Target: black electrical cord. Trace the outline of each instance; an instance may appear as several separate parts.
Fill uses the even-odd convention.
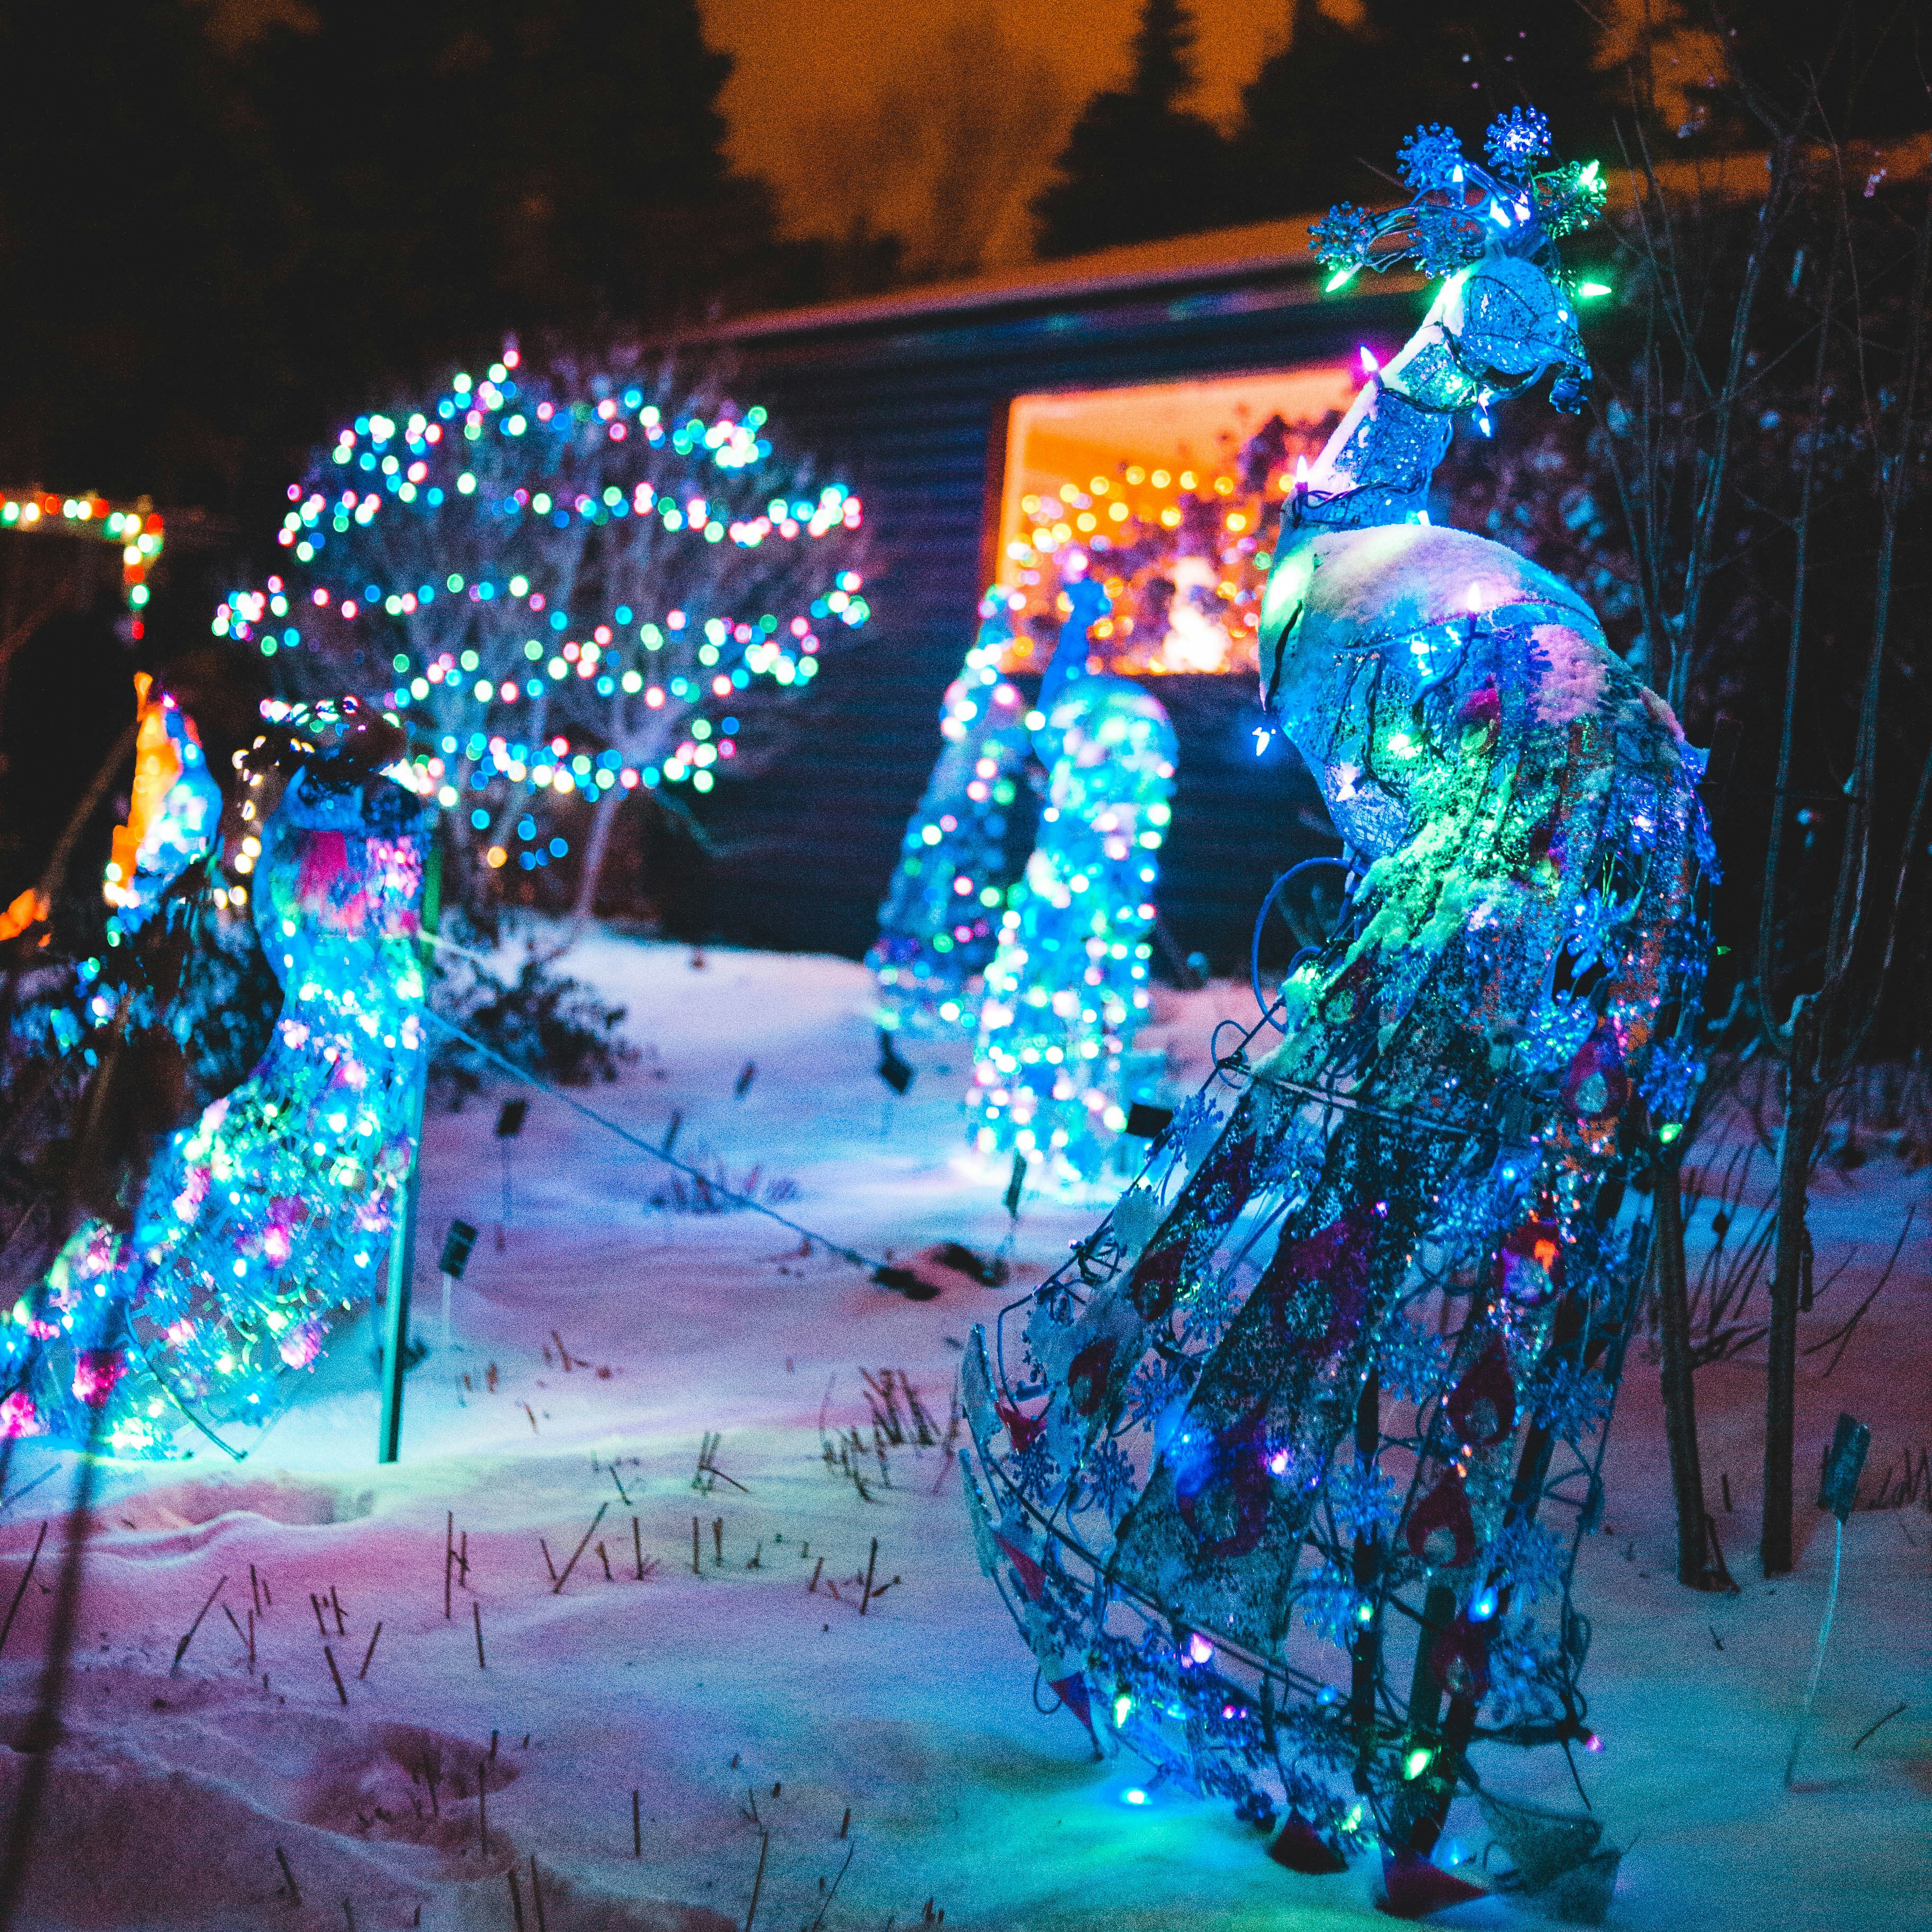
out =
[[[425,1007],[424,1016],[450,1038],[508,1073],[596,1124],[650,1157],[696,1179],[710,1194],[766,1216],[856,1267],[867,1270],[875,1282],[902,1290],[916,1279],[910,1270],[895,1267],[793,1220],[751,1196],[724,1186],[699,1168],[679,1159],[566,1092],[518,1066],[502,1054],[476,1040],[432,1010]]]
[[[1250,956],[1251,988],[1265,1022],[1285,1034],[1286,1029],[1273,1018],[1274,1004],[1263,998],[1260,978],[1260,950],[1267,919],[1280,894],[1298,876],[1314,868],[1337,868],[1346,874],[1352,868],[1350,861],[1343,856],[1323,855],[1303,860],[1278,876],[1262,902],[1253,925]],[[1288,968],[1289,976],[1316,949],[1304,946],[1296,953]]]

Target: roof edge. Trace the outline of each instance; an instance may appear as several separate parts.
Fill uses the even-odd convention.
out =
[[[1316,260],[1306,241],[1307,219],[1288,219],[1114,248],[1062,260],[1020,264],[1007,270],[792,309],[761,311],[680,333],[681,340],[729,341],[866,326],[959,312],[976,311],[1250,277],[1315,272]]]
[[[1312,214],[1126,245],[875,295],[752,314],[673,332],[666,339],[683,343],[750,343],[775,337],[833,333],[968,313],[980,313],[1240,280],[1313,278],[1318,264],[1307,236],[1316,214]],[[1715,193],[1726,200],[1748,196],[1768,164],[1765,152],[1754,151],[1702,157],[1660,158],[1654,171],[1660,184],[1681,191]],[[1926,140],[1922,136],[1854,145],[1862,160],[1868,154],[1897,175],[1916,175],[1927,167]],[[1632,173],[1618,169],[1605,173],[1612,205],[1628,208],[1634,201]]]

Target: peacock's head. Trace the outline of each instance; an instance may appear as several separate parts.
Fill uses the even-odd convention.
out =
[[[1522,394],[1552,370],[1552,401],[1561,410],[1581,408],[1592,375],[1577,322],[1576,303],[1594,284],[1573,285],[1558,254],[1557,240],[1590,224],[1600,211],[1606,192],[1596,163],[1539,165],[1550,158],[1549,123],[1536,110],[1518,108],[1494,122],[1485,137],[1486,164],[1468,160],[1454,132],[1442,126],[1419,128],[1403,146],[1399,167],[1414,197],[1402,207],[1379,214],[1344,203],[1312,230],[1318,257],[1333,270],[1328,286],[1338,288],[1364,268],[1381,272],[1404,261],[1444,280],[1398,385],[1411,400],[1432,411],[1470,411],[1485,428],[1488,405]]]
[[[1474,266],[1452,277],[1439,294],[1430,319],[1438,324],[1444,354],[1432,380],[1424,358],[1402,383],[1403,392],[1424,406],[1448,411],[1471,410],[1485,428],[1489,405],[1520,396],[1553,370],[1550,400],[1562,411],[1581,409],[1592,376],[1571,295],[1559,273],[1532,256],[1496,250],[1486,254]]]

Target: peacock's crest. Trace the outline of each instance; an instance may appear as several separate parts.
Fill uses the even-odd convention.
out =
[[[1334,272],[1328,286],[1337,288],[1365,267],[1380,272],[1403,262],[1413,262],[1431,278],[1450,275],[1498,248],[1515,254],[1542,254],[1558,238],[1590,225],[1601,212],[1607,191],[1597,162],[1537,165],[1552,158],[1548,118],[1532,107],[1518,106],[1496,119],[1486,133],[1484,163],[1467,158],[1455,132],[1441,124],[1421,126],[1402,143],[1397,170],[1413,197],[1400,208],[1379,213],[1349,203],[1339,204],[1310,230],[1318,258]]]

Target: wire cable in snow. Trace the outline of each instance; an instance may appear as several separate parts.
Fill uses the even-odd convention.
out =
[[[917,1280],[910,1270],[896,1268],[797,1222],[749,1196],[728,1188],[697,1167],[676,1157],[470,1036],[442,1016],[426,1008],[424,1016],[453,1040],[658,1161],[694,1179],[710,1194],[764,1216],[854,1266],[868,1270],[875,1282],[904,1292]]]
[[[1797,1760],[1808,1726],[1816,1692],[1819,1688],[1838,1596],[1842,1557],[1844,1518],[1835,1516],[1834,1558],[1826,1606],[1818,1636],[1813,1667],[1784,1770],[1784,1783],[1788,1790],[1792,1784]]]

